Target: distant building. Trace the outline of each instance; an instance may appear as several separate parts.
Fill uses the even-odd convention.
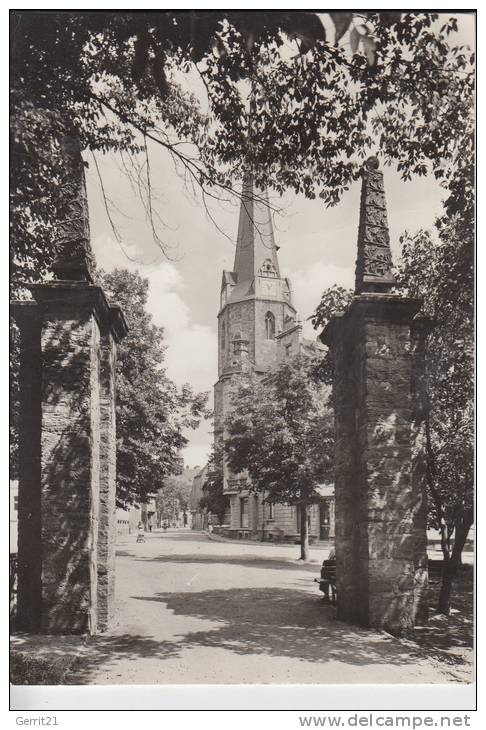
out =
[[[117,536],[136,534],[138,524],[142,519],[142,509],[137,505],[130,505],[127,509],[119,508],[116,509],[117,529]]]
[[[208,518],[207,511],[200,506],[200,501],[203,496],[203,486],[206,479],[207,471],[207,466],[205,466],[194,476],[189,501],[189,506],[191,517],[191,528],[195,530],[200,530],[207,529],[208,523]]]
[[[156,522],[158,527],[163,526],[165,524],[179,528],[190,527],[191,519],[189,505],[190,494],[192,489],[194,476],[201,470],[200,466],[189,467],[187,464],[179,473],[169,475],[164,481],[164,485],[157,490],[157,494],[155,498],[156,504]]]
[[[223,271],[221,289],[220,310],[218,316],[218,380],[215,386],[215,439],[224,440],[224,421],[230,411],[231,392],[242,373],[253,372],[262,377],[274,366],[312,344],[302,338],[302,327],[293,304],[290,280],[281,275],[267,195],[254,189],[251,178],[246,176],[243,187],[234,265],[232,271]],[[257,537],[265,539],[298,539],[300,531],[299,509],[289,505],[267,503],[262,496],[253,494],[247,490],[248,480],[246,475],[232,475],[224,464],[224,491],[229,496],[230,508],[226,533],[235,537]],[[332,485],[321,486],[321,503],[309,507],[309,538],[314,541],[334,539],[334,494]]]
[[[141,521],[143,522],[145,530],[148,531],[157,528],[156,517],[157,511],[155,498],[152,498],[146,502],[141,504]]]

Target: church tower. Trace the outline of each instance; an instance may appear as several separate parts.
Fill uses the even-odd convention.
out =
[[[297,352],[302,329],[292,302],[292,292],[289,280],[281,276],[267,193],[255,190],[252,179],[248,174],[243,183],[234,265],[232,271],[223,271],[221,287],[220,310],[218,316],[218,380],[215,386],[215,439],[224,439],[224,421],[229,411],[232,390],[245,372],[251,372],[263,376],[283,358]],[[249,504],[247,516],[241,514],[245,500],[241,491],[246,479],[245,475],[233,476],[225,469],[225,492],[230,495],[232,528],[245,527],[254,532],[258,530],[258,500],[251,496],[245,501]]]
[[[220,310],[218,316],[218,377],[222,377],[228,367],[233,367],[234,353],[233,341],[240,339],[248,341],[248,358],[257,373],[265,373],[276,364],[281,346],[280,340],[283,333],[296,326],[297,315],[292,303],[292,294],[289,279],[281,277],[267,193],[254,190],[251,176],[246,176],[243,185],[234,265],[232,271],[223,271],[221,289]]]

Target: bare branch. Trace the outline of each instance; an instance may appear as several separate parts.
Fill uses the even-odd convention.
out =
[[[100,184],[104,206],[114,237],[123,253],[129,260],[135,263],[142,263],[129,255],[123,246],[122,239],[114,222],[111,215],[102,177],[95,154],[91,151],[95,167]]]
[[[197,164],[198,160],[192,158],[176,149],[174,145],[159,138],[156,134],[161,134],[161,130],[155,129],[153,134],[105,100],[93,95],[93,99],[98,103],[103,105],[123,121],[131,125],[145,137],[162,146],[170,152],[172,156],[176,157],[193,177],[200,187],[208,186],[218,188],[225,191],[236,198],[241,199],[241,193],[231,186],[218,180],[216,175],[211,176],[205,169]],[[251,197],[254,200],[261,203],[275,212],[281,212],[280,209],[272,205],[260,195],[254,193]],[[209,194],[207,187],[204,190]]]

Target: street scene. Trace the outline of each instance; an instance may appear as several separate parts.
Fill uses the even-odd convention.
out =
[[[313,549],[313,562],[303,565],[296,558],[298,547],[288,545],[238,544],[212,537],[206,533],[181,529],[151,532],[141,545],[133,537],[122,540],[117,551],[116,623],[109,631],[77,648],[77,658],[64,681],[69,684],[172,684],[311,683],[452,683],[471,680],[469,634],[471,624],[449,638],[449,651],[442,651],[433,635],[426,646],[410,642],[401,642],[390,635],[352,627],[337,621],[335,607],[322,601],[314,579],[319,573],[319,564],[329,553],[329,545]],[[444,626],[438,628],[445,639]]]
[[[17,10],[12,12],[12,110],[10,292],[10,680],[15,687],[178,685],[443,685],[468,692],[474,680],[475,458],[475,12],[158,10],[149,11]]]

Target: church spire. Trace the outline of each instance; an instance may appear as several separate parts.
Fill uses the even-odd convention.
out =
[[[253,181],[251,174],[247,173],[244,178],[242,190],[235,261],[233,270],[238,283],[246,282],[252,282],[264,266],[270,266],[275,273],[276,277],[280,278],[280,273],[269,204],[267,192],[256,190]]]
[[[359,228],[358,235],[358,249],[356,265],[356,272],[355,293],[359,294],[366,291],[383,292],[389,291],[396,283],[392,270],[392,263],[384,186],[383,174],[378,168],[379,163],[376,157],[371,157],[366,162],[362,174],[362,181]]]

